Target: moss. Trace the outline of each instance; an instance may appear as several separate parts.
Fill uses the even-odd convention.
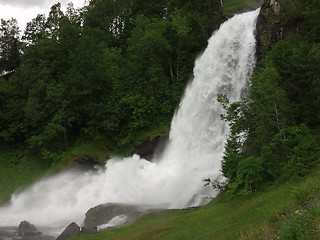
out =
[[[269,45],[270,43],[266,35],[261,35],[260,38],[261,43],[263,47],[265,47]]]
[[[12,193],[19,189],[27,187],[39,178],[46,174],[50,167],[48,163],[41,161],[35,156],[28,156],[24,154],[24,152],[18,149],[11,149],[9,152],[5,151],[1,152],[0,157],[0,194],[0,204],[5,202],[9,200]]]

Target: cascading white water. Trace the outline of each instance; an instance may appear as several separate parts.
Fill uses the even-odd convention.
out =
[[[149,162],[136,155],[123,159],[114,158],[109,160],[104,168],[94,172],[80,173],[76,171],[67,171],[51,177],[43,179],[21,193],[13,195],[10,204],[0,209],[0,226],[17,226],[21,220],[27,220],[38,226],[64,227],[72,221],[77,221],[80,225],[85,213],[89,208],[102,203],[120,203],[145,204],[171,208],[181,208],[198,205],[207,197],[213,197],[217,194],[209,187],[204,187],[203,179],[210,177],[214,179],[221,177],[220,164],[228,131],[226,124],[220,119],[220,115],[223,110],[216,99],[218,93],[227,95],[232,102],[240,99],[240,95],[246,84],[254,67],[255,41],[254,33],[256,20],[259,10],[235,16],[222,25],[218,31],[213,34],[204,53],[197,59],[194,70],[194,78],[188,87],[172,122],[169,142],[161,157]]]

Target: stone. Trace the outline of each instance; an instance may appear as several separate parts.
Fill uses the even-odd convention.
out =
[[[123,204],[116,204],[111,203],[107,204],[102,204],[92,208],[87,211],[86,216],[84,221],[84,225],[81,229],[76,223],[72,222],[55,240],[64,240],[81,236],[96,233],[110,229],[116,228],[125,225],[130,224],[137,218],[147,213],[156,212],[163,210],[164,209],[154,208],[151,206],[146,206]]]
[[[98,157],[86,154],[79,154],[74,157],[71,162],[72,163],[72,167],[77,169],[92,170],[96,170],[96,166],[103,166],[99,161]]]
[[[91,227],[82,227],[81,230],[81,235],[85,235],[98,233],[97,227],[95,226]]]
[[[117,227],[130,224],[139,217],[145,214],[153,212],[158,212],[164,209],[155,208],[151,206],[145,206],[125,204],[113,203],[109,203],[105,204],[102,204],[92,208],[87,211],[86,216],[84,222],[84,229],[91,229],[108,223],[112,220],[118,217],[126,221],[118,221],[119,225],[112,226],[111,228]]]
[[[257,59],[259,60],[263,57],[263,53],[271,49],[273,45],[282,40],[291,34],[295,34],[300,32],[301,26],[301,22],[299,18],[293,18],[288,21],[284,21],[281,16],[284,11],[281,5],[279,0],[265,0],[261,8],[260,13],[257,20],[257,25],[256,36],[257,44],[256,51]]]
[[[81,230],[79,226],[74,222],[72,222],[57,238],[56,240],[63,240],[77,237],[81,236]]]
[[[160,153],[161,153],[169,138],[165,136],[158,136],[152,139],[147,139],[145,140],[137,146],[136,146],[134,152],[133,150],[132,154],[136,154],[145,159],[150,161],[156,155]]]
[[[275,15],[279,15],[280,13],[281,6],[280,3],[275,0],[270,0],[270,6],[273,11],[273,12]]]
[[[18,232],[17,230],[19,236],[36,236],[41,235],[41,232],[38,231],[35,225],[34,225],[27,221],[21,221],[18,228]]]

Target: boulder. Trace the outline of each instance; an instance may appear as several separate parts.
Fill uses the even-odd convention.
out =
[[[286,10],[286,6],[282,6],[282,1],[276,0],[264,0],[264,4],[263,2],[260,13],[257,20],[257,28],[256,32],[257,46],[256,52],[258,60],[262,58],[265,52],[271,49],[274,44],[282,40],[289,35],[299,33],[301,30],[301,19],[297,16],[287,16]],[[290,6],[297,7],[295,2]]]
[[[152,160],[155,155],[160,154],[163,150],[169,138],[165,136],[158,136],[152,139],[147,139],[145,140],[137,146],[136,146],[134,152],[133,150],[132,154],[137,154],[141,157],[147,160]]]
[[[95,226],[93,227],[82,227],[81,230],[81,235],[85,235],[98,233],[97,227]]]
[[[63,240],[77,237],[81,236],[81,230],[79,226],[74,222],[72,222],[57,238],[56,240]]]
[[[151,206],[132,205],[128,204],[109,203],[107,204],[102,204],[92,208],[87,211],[86,216],[84,222],[84,229],[92,229],[103,225],[107,226],[108,222],[111,226],[107,228],[113,228],[125,225],[131,224],[134,220],[143,215],[147,213],[156,212],[163,210],[164,209],[155,208]]]
[[[21,221],[18,228],[18,232],[17,230],[19,236],[36,236],[41,235],[41,232],[38,231],[35,225],[32,224],[27,221]]]
[[[146,206],[123,204],[116,204],[111,203],[107,204],[102,204],[92,208],[87,211],[86,216],[84,221],[84,225],[81,229],[76,223],[72,222],[55,240],[64,240],[81,236],[96,233],[110,229],[125,225],[130,224],[137,218],[147,213],[156,212],[163,210],[164,209],[154,208],[150,206]]]
[[[74,156],[74,157],[71,161],[71,167],[82,170],[96,170],[97,165],[98,166],[102,166],[104,165],[100,163],[98,157],[86,154],[81,154]]]

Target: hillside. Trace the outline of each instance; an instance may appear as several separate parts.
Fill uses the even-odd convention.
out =
[[[207,1],[161,1],[149,3],[138,0],[111,1],[107,0],[93,0],[81,9],[74,9],[71,4],[65,13],[59,3],[53,5],[48,16],[40,14],[27,24],[26,30],[21,34],[14,19],[1,21],[0,38],[0,119],[1,169],[5,174],[0,180],[2,191],[0,201],[5,201],[14,190],[49,170],[54,171],[72,165],[75,159],[88,154],[99,162],[105,162],[109,155],[129,156],[142,141],[151,141],[158,136],[167,135],[172,116],[187,83],[191,76],[195,58],[205,47],[208,38],[224,19],[220,4]],[[33,174],[34,163],[38,163],[42,171]],[[13,181],[6,176],[18,175]],[[118,18],[118,25],[113,21]]]
[[[195,59],[203,50],[210,35],[223,21],[234,13],[256,8],[261,1],[243,1],[229,0],[213,2],[209,1],[165,1],[157,3],[145,3],[141,1],[125,1],[91,0],[89,5],[78,12],[73,9],[66,13],[62,13],[58,3],[53,6],[48,18],[38,15],[20,39],[13,20],[1,21],[0,41],[8,43],[9,48],[3,48],[0,64],[0,123],[0,172],[0,203],[8,200],[11,193],[20,188],[27,186],[40,177],[76,164],[89,164],[103,163],[109,156],[118,155],[124,156],[132,154],[138,146],[152,144],[160,136],[167,136],[171,118],[192,73],[192,67]],[[231,102],[226,95],[219,94],[217,98],[225,110],[221,117],[231,128],[222,162],[222,171],[227,180],[222,183],[207,179],[207,183],[216,189],[221,190],[221,194],[208,205],[204,207],[165,211],[144,216],[132,225],[79,239],[256,239],[320,239],[320,202],[319,197],[320,127],[320,85],[319,0],[264,0],[258,20],[256,36],[257,42],[257,63],[249,85],[239,102]]]
[[[319,204],[319,128],[318,87],[320,74],[316,66],[319,61],[319,22],[319,1],[282,1],[264,1],[259,18],[257,36],[258,44],[257,55],[259,60],[252,79],[252,84],[248,94],[241,102],[231,103],[222,95],[220,100],[228,112],[223,117],[231,125],[231,133],[227,146],[223,162],[222,169],[228,180],[226,186],[211,181],[213,187],[222,189],[223,193],[206,207],[170,211],[146,216],[131,226],[109,231],[90,237],[84,237],[79,239],[246,239],[320,239],[319,224],[320,219]],[[245,142],[240,141],[243,132],[247,132],[248,136]]]
[[[172,2],[166,13],[162,11],[168,3],[146,4],[139,1],[123,1],[120,5],[105,1],[91,1],[87,7],[80,9],[68,8],[67,12],[63,13],[59,4],[53,5],[48,17],[40,14],[29,23],[24,33],[20,34],[15,20],[1,21],[0,39],[2,55],[0,63],[0,123],[0,168],[3,173],[0,180],[1,191],[0,202],[6,201],[15,190],[26,185],[40,176],[69,166],[83,155],[89,155],[98,162],[103,163],[111,155],[128,156],[136,149],[154,144],[154,140],[159,136],[167,136],[172,116],[186,85],[192,74],[192,69],[196,56],[205,48],[207,40],[213,31],[225,20],[226,16],[245,9],[256,7],[256,1],[226,1],[222,9],[220,5],[202,1],[188,3],[177,1]],[[117,34],[100,24],[112,24],[113,16],[122,12],[121,18],[134,20]],[[107,15],[102,14],[104,8],[111,10]],[[143,59],[150,65],[140,62],[134,59]],[[150,43],[149,50],[145,46],[146,41]],[[140,49],[144,46],[144,54]],[[166,19],[161,16],[168,15]]]
[[[291,182],[271,188],[264,192],[254,194],[248,197],[240,197],[232,199],[226,199],[224,195],[220,196],[205,207],[180,210],[172,210],[154,214],[146,215],[133,224],[119,229],[111,230],[95,235],[82,237],[76,239],[89,240],[111,240],[115,239],[128,240],[142,240],[146,239],[150,240],[157,239],[173,240],[182,239],[187,240],[196,239],[207,240],[211,239],[220,240],[274,240],[278,239],[285,240],[301,239],[315,240],[320,239],[320,231],[319,227],[320,221],[320,187],[319,183],[320,169],[318,166],[308,177],[301,179],[297,182]]]

